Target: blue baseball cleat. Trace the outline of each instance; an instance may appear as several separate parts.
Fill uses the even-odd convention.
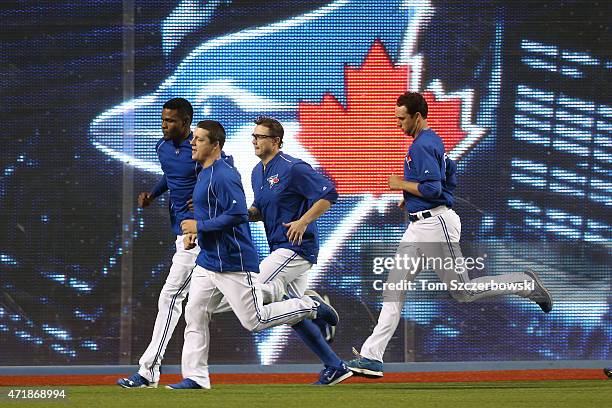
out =
[[[329,386],[337,384],[352,376],[353,373],[347,366],[343,361],[341,368],[333,367],[325,367],[320,373],[318,382],[313,383],[313,385],[324,385]]]
[[[548,313],[551,312],[553,305],[553,300],[551,295],[542,282],[536,272],[528,268],[524,273],[534,280],[535,284],[535,288],[528,298],[537,303],[544,313]]]
[[[118,385],[124,388],[158,388],[158,383],[149,381],[138,373],[135,374],[128,378],[122,378],[117,381]]]
[[[182,381],[176,384],[171,384],[166,386],[167,389],[172,389],[176,390],[183,389],[202,389],[204,388],[194,381],[188,378],[184,378]]]
[[[329,324],[321,319],[316,319],[312,321],[318,326],[318,327],[323,337],[329,345],[334,341],[336,333],[336,327]],[[307,290],[303,293],[308,296],[313,295],[319,296],[318,294],[311,290]],[[328,295],[321,296],[325,303],[331,305]]]
[[[358,351],[353,347],[353,352],[357,357],[347,363],[348,368],[356,375],[365,377],[370,378],[378,378],[383,377],[383,363],[379,361],[366,358],[360,355]]]
[[[322,320],[328,324],[332,326],[336,326],[339,321],[339,316],[336,310],[329,304],[317,293],[314,291],[310,291],[311,294],[309,295],[315,303],[317,307],[317,316],[314,321],[318,320]]]
[[[609,368],[604,368],[603,371],[604,373],[607,377],[612,379],[612,367],[607,367]]]
[[[324,321],[319,319],[312,320],[318,327],[321,332],[322,336],[328,344],[330,344],[334,342],[336,331],[336,327],[331,325]]]

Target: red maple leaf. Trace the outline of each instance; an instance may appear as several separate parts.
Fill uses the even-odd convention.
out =
[[[409,66],[394,66],[382,43],[377,39],[370,49],[361,67],[357,69],[345,66],[346,109],[332,94],[326,93],[320,105],[301,101],[298,110],[300,129],[297,138],[316,158],[325,171],[333,179],[340,194],[370,193],[377,195],[388,192],[387,177],[391,174],[403,174],[403,160],[412,139],[405,135],[397,125],[394,111],[397,97],[409,88]],[[446,150],[450,150],[468,134],[460,129],[461,99],[436,100],[432,92],[423,92],[429,107],[428,124],[443,138]]]

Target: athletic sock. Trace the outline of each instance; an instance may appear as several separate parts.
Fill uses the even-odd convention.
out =
[[[318,326],[309,319],[306,319],[292,326],[292,327],[303,342],[306,345],[314,352],[325,365],[329,367],[340,368],[342,365],[342,361],[335,353],[324,339]]]

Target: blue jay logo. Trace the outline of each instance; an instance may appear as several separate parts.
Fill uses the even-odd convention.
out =
[[[268,184],[269,182],[269,187],[271,188],[278,183],[279,183],[280,179],[278,178],[278,174],[271,176],[267,178]]]

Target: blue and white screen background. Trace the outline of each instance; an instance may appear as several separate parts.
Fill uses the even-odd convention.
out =
[[[583,1],[477,1],[380,0],[294,1],[95,1],[17,2],[2,6],[1,96],[3,113],[3,145],[0,155],[0,365],[97,364],[136,363],[149,341],[157,309],[157,298],[171,263],[175,239],[169,227],[167,194],[145,210],[136,208],[137,193],[150,190],[162,174],[153,146],[161,136],[161,107],[168,98],[185,97],[194,105],[194,121],[216,119],[227,129],[226,153],[233,155],[250,201],[250,171],[257,162],[250,140],[254,118],[263,115],[279,118],[286,130],[284,151],[307,161],[339,184],[340,200],[319,221],[322,252],[310,275],[310,287],[329,296],[342,317],[333,347],[344,359],[372,333],[383,299],[372,287],[372,256],[392,255],[406,227],[405,215],[395,207],[398,196],[385,189],[388,164],[383,157],[399,155],[399,171],[405,150],[389,151],[402,143],[392,111],[371,116],[407,89],[427,94],[436,125],[459,169],[454,209],[461,217],[464,248],[485,248],[491,261],[487,275],[536,269],[556,299],[553,312],[545,316],[533,302],[510,295],[479,303],[459,304],[444,292],[408,294],[401,321],[385,355],[385,361],[603,360],[612,358],[612,332],[610,244],[612,223],[612,120],[609,6]],[[242,328],[232,313],[212,317],[210,363],[308,363],[317,361],[286,326],[252,335]],[[130,340],[121,344],[126,268],[131,278]],[[184,324],[179,322],[163,363],[179,364]],[[260,258],[269,252],[262,226],[251,225]],[[424,271],[421,278],[434,279],[434,273]]]

